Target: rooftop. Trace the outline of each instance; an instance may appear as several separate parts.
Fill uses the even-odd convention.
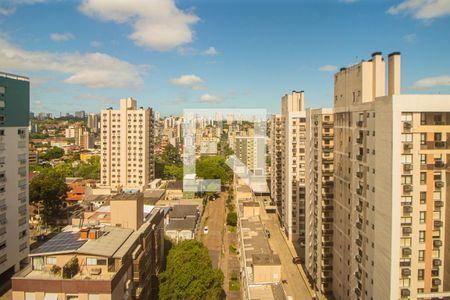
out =
[[[167,189],[170,190],[182,190],[183,188],[183,181],[179,180],[175,180],[177,181],[169,181],[167,185]]]
[[[254,254],[253,256],[252,254],[253,265],[281,265],[281,262],[279,256],[276,254]]]
[[[170,220],[169,224],[167,225],[166,230],[174,230],[178,231],[183,230],[189,230],[193,231],[195,228],[196,223],[196,219],[194,218],[187,218],[185,219],[176,219]]]
[[[172,210],[169,214],[169,218],[171,219],[178,218],[185,218],[188,216],[196,216],[198,212],[197,205],[174,205]]]

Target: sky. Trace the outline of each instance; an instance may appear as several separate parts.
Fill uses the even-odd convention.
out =
[[[165,115],[176,115],[186,108],[266,108],[270,114],[280,111],[280,97],[294,90],[305,90],[305,107],[328,107],[332,105],[333,93],[333,75],[340,68],[370,58],[373,52],[382,51],[385,56],[394,51],[402,52],[402,93],[450,93],[450,0],[209,0],[0,0],[0,71],[13,73],[29,77],[31,82],[31,111],[36,112],[51,112],[55,114],[78,111],[97,112],[108,107],[117,107],[121,98],[134,97],[140,106],[151,107]]]

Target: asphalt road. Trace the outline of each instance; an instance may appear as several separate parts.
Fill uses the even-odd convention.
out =
[[[202,220],[200,229],[198,233],[197,239],[200,239],[203,243],[209,250],[209,253],[214,267],[218,268],[219,266],[222,249],[225,219],[225,205],[226,193],[221,193],[219,198],[213,201],[209,201],[206,207]],[[208,234],[203,234],[204,226],[208,226]]]

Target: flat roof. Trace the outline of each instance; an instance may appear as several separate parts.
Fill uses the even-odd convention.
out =
[[[170,220],[169,224],[166,226],[166,230],[178,230],[176,231],[183,230],[194,230],[197,221],[196,218],[188,218],[184,219],[176,219]]]
[[[175,181],[169,181],[167,185],[167,189],[170,190],[182,190],[183,188],[183,181],[181,180],[177,180]]]
[[[281,262],[279,256],[276,254],[254,254],[252,255],[253,265],[281,265]]]
[[[122,245],[129,237],[133,233],[133,229],[122,228],[110,226],[106,226],[102,228],[103,234],[96,239],[90,240],[79,248],[77,252],[87,254],[109,257],[113,256],[114,254]]]
[[[197,215],[198,210],[198,206],[196,205],[187,205],[189,204],[184,205],[178,204],[180,205],[174,205],[172,211],[169,212],[169,217],[170,219],[177,218],[185,218],[188,216],[193,216]]]
[[[259,207],[259,205],[260,207],[259,202],[253,201],[249,202],[245,202],[244,201],[243,206],[255,207]]]

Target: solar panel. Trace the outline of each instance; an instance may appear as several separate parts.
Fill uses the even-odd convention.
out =
[[[79,232],[62,232],[57,235],[36,249],[32,251],[32,254],[40,253],[44,253],[64,251],[69,251],[76,250],[84,244],[88,240],[79,240],[79,236],[80,236]]]

